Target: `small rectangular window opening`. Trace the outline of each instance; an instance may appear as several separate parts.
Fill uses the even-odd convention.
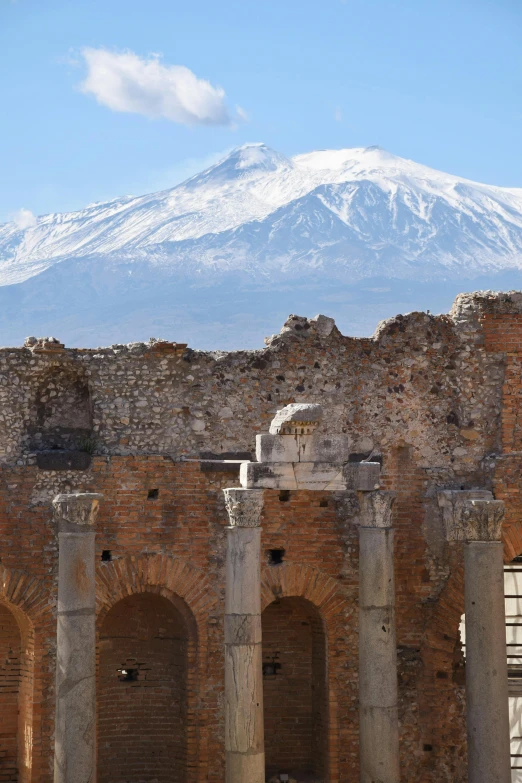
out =
[[[290,490],[281,490],[279,494],[279,501],[282,502],[288,502],[290,499]]]
[[[285,549],[269,549],[268,552],[268,561],[269,565],[278,565],[283,563],[285,553]]]
[[[110,562],[112,559],[112,554],[111,550],[102,550],[101,560],[104,562]]]
[[[158,499],[159,495],[159,489],[155,488],[156,489],[149,489],[147,497],[150,501],[150,499]]]
[[[118,670],[119,672],[119,680],[122,682],[133,682],[138,680],[139,670],[134,668],[123,668]]]
[[[328,501],[329,500],[323,499],[321,501],[320,499],[319,506],[322,507],[328,507],[329,504]]]
[[[281,668],[281,664],[275,660],[278,654],[277,653],[271,660],[267,662],[263,662],[262,666],[263,676],[266,677],[272,677],[277,675]]]

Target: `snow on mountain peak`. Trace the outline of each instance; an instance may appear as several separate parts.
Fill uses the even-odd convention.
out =
[[[407,173],[418,173],[432,171],[426,167],[395,155],[378,146],[372,146],[364,148],[348,148],[337,150],[322,150],[295,156],[292,160],[296,166],[309,170],[322,171],[333,171],[341,175],[345,174],[345,179],[350,179],[358,174],[373,171],[389,172],[391,170]]]
[[[218,162],[201,173],[196,175],[189,180],[192,184],[200,185],[212,182],[218,183],[229,180],[234,180],[246,177],[250,178],[276,171],[281,168],[291,168],[292,164],[289,159],[262,143],[253,143],[243,145],[234,149]]]
[[[236,149],[237,169],[244,169],[254,168],[265,171],[272,171],[282,165],[289,166],[289,161],[283,156],[267,147],[268,146],[262,144],[248,144]]]
[[[476,269],[490,265],[498,269],[510,264],[522,268],[522,190],[493,187],[455,177],[394,155],[377,146],[311,152],[288,158],[260,142],[237,147],[212,166],[175,187],[159,193],[98,203],[74,213],[42,216],[36,225],[22,230],[13,223],[0,226],[0,286],[22,281],[63,260],[93,257],[139,265],[143,261],[162,264],[163,268],[203,276],[236,269],[246,274],[272,276],[308,265],[315,270],[324,267],[325,275],[346,267],[353,279],[372,274],[416,275],[421,267],[428,276],[431,268]]]

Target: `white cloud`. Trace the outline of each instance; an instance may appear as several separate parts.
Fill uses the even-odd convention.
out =
[[[28,209],[22,208],[14,213],[10,215],[10,220],[21,230],[33,227],[37,225],[37,219],[33,213]]]
[[[336,122],[342,122],[343,116],[342,111],[340,107],[337,107],[334,112],[334,118]]]
[[[144,59],[131,51],[117,52],[86,47],[81,52],[87,66],[87,76],[79,87],[84,93],[93,94],[99,103],[115,111],[141,114],[150,118],[163,118],[186,125],[229,125],[231,121],[226,103],[224,90],[197,76],[185,66],[161,64],[159,55],[153,54]]]

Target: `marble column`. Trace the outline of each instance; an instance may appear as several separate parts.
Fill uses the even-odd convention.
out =
[[[494,500],[489,492],[447,491],[439,494],[439,502],[443,508],[448,540],[464,542],[466,662],[466,704],[468,747],[468,780],[472,783],[510,783],[511,779],[505,615],[502,530],[504,502]]]
[[[101,495],[90,493],[59,494],[53,501],[54,516],[58,524],[59,550],[56,687],[54,783],[93,783],[96,779],[96,688],[95,675],[96,653],[95,618],[95,522]]]
[[[360,783],[400,783],[399,758],[397,659],[396,646],[394,565],[392,517],[391,512],[396,493],[382,491],[358,492],[360,509],[359,546],[359,690],[360,716]]]
[[[261,616],[260,541],[261,537],[260,518],[263,505],[263,491],[237,488],[224,490],[230,525],[227,530],[226,589],[225,616],[225,725],[226,783],[265,783],[265,776]]]

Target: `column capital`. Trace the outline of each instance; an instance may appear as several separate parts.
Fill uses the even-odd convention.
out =
[[[465,541],[500,542],[505,509],[504,501],[494,500],[491,492],[478,490],[442,490],[437,493],[439,506],[442,510],[444,524],[448,541]]]
[[[256,527],[260,526],[260,519],[264,501],[264,495],[263,490],[258,489],[228,488],[223,490],[225,497],[225,503],[229,518],[230,527]]]
[[[72,525],[89,526],[94,526],[99,508],[99,502],[104,496],[97,493],[71,493],[69,494],[60,494],[55,497],[52,502],[54,515],[58,522],[68,523]]]
[[[360,526],[371,528],[390,528],[392,525],[392,507],[397,496],[397,492],[376,490],[365,492],[358,492],[358,496],[360,509]]]

